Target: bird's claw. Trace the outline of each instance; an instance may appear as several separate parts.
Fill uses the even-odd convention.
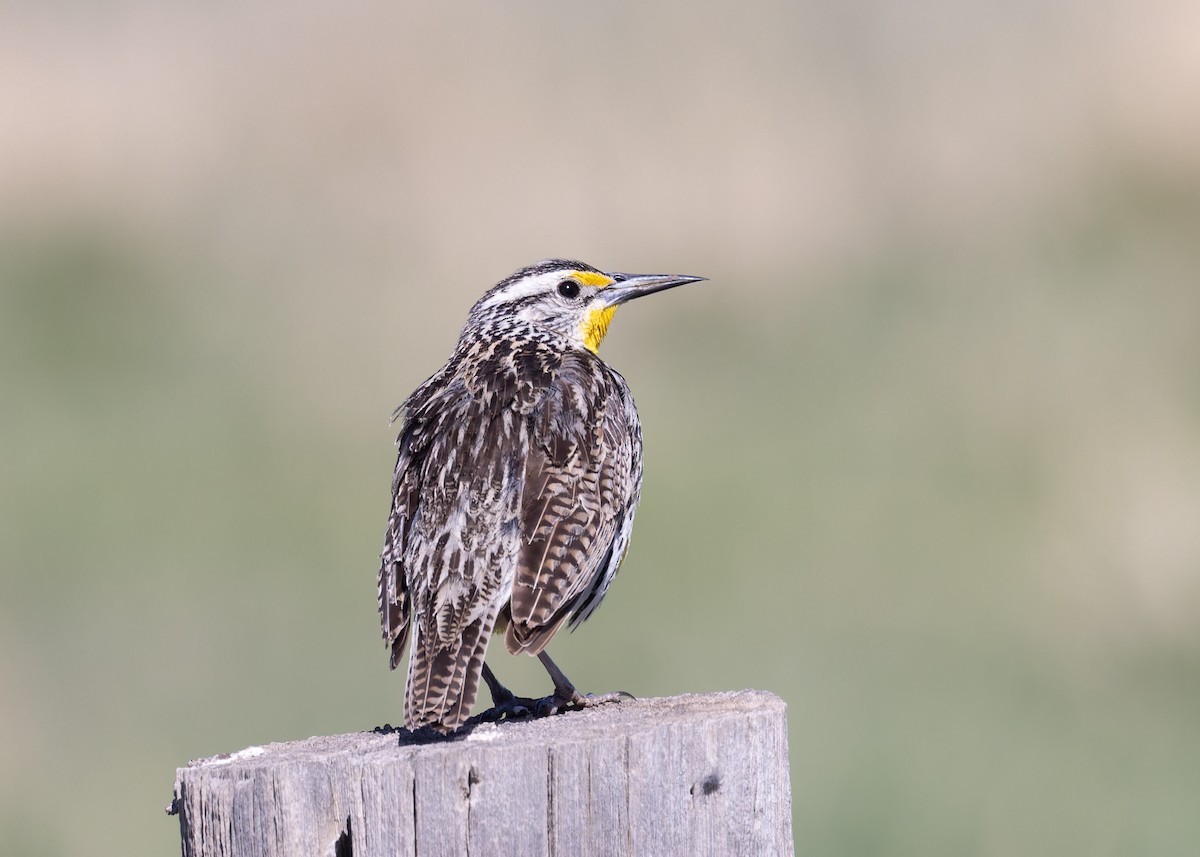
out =
[[[509,720],[516,720],[528,718],[540,701],[509,694],[506,698],[498,700],[492,707],[476,716],[480,722],[497,722]]]
[[[627,699],[632,700],[636,698],[633,695],[625,691],[614,691],[598,695],[592,694],[588,694],[583,697],[583,703],[582,707],[588,708],[613,703],[618,703]]]
[[[600,695],[590,694],[583,694],[573,690],[570,696],[554,694],[539,699],[511,696],[499,700],[490,708],[482,712],[474,718],[479,722],[499,722],[541,718],[573,711],[588,709],[611,703],[635,699],[633,695],[621,690]]]
[[[558,706],[555,713],[571,710],[580,710],[597,707],[606,704],[634,698],[631,694],[624,691],[616,691],[598,695],[589,693],[584,695],[573,689],[570,696],[562,696],[556,695],[546,698],[554,701]]]

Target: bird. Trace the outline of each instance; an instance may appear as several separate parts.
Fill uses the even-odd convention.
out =
[[[392,415],[399,426],[391,505],[378,575],[378,602],[383,636],[394,671],[409,648],[404,695],[404,727],[452,734],[470,718],[482,676],[491,693],[496,717],[551,714],[621,699],[622,694],[582,695],[547,654],[546,645],[566,622],[573,629],[590,617],[604,599],[629,546],[643,478],[643,442],[637,410],[627,381],[597,355],[617,308],[634,299],[705,279],[689,275],[638,275],[603,271],[575,260],[546,259],[503,278],[472,306],[449,360],[414,391]],[[502,634],[508,653],[538,656],[554,684],[554,694],[538,700],[515,696],[498,681],[485,660],[491,635]]]

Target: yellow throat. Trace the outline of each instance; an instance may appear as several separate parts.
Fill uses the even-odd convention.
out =
[[[593,309],[588,311],[580,321],[580,332],[584,345],[594,353],[598,352],[599,346],[606,334],[616,308],[616,306],[600,309]],[[614,280],[605,274],[588,271],[574,271],[571,275],[586,285],[597,287],[602,289],[613,284]]]
[[[607,333],[612,318],[616,311],[617,307],[613,306],[601,309],[591,309],[584,316],[580,323],[581,336],[586,347],[594,353],[598,352],[599,346]]]

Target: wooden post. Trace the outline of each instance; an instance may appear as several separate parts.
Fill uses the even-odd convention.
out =
[[[414,743],[409,733],[358,733],[248,748],[237,753],[198,760],[178,770],[172,810],[179,813],[184,857],[313,855],[317,857],[539,855],[548,857],[708,855],[762,857],[793,854],[785,703],[768,692],[744,691],[629,701],[532,721],[481,725],[454,739]]]

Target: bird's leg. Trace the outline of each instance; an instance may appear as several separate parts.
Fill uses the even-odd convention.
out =
[[[545,650],[539,652],[538,657],[554,683],[555,691],[553,695],[538,701],[536,710],[540,714],[553,714],[564,710],[588,708],[612,702],[618,702],[626,698],[633,699],[632,695],[622,691],[611,692],[597,696],[592,694],[581,694]]]
[[[493,706],[472,719],[484,722],[489,722],[547,716],[571,710],[577,710],[633,698],[631,694],[624,692],[614,692],[601,695],[581,694],[544,650],[537,656],[553,680],[555,690],[552,695],[539,699],[517,696],[500,683],[486,662],[482,665],[481,674],[491,693]]]
[[[501,684],[485,661],[482,665],[482,675],[490,691],[494,705],[499,706],[506,703],[509,703],[515,699],[514,694]]]
[[[538,701],[522,697],[518,697],[500,683],[485,661],[482,666],[481,674],[489,689],[493,703],[492,708],[480,713],[477,718],[482,721],[494,721],[527,717],[534,711]]]
[[[547,671],[554,684],[555,692],[552,698],[561,704],[581,707],[586,704],[586,699],[575,687],[565,674],[550,657],[547,651],[543,650],[538,655],[539,660]]]

